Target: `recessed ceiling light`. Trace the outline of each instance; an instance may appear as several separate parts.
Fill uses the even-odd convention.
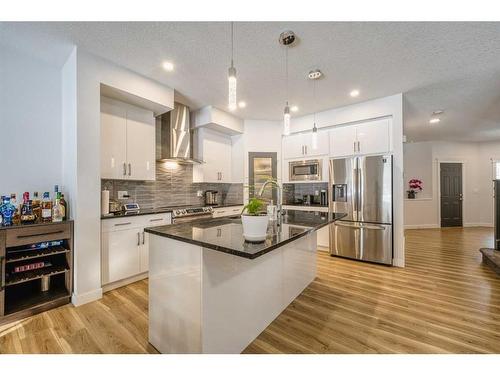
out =
[[[165,70],[168,71],[172,71],[174,70],[174,66],[172,62],[166,61],[162,64],[162,65]]]
[[[293,112],[297,112],[299,110],[298,106],[293,106],[289,109]]]
[[[350,92],[350,96],[353,97],[358,97],[360,93],[360,91],[358,90],[353,90]]]
[[[431,118],[429,121],[429,123],[433,124],[435,123],[439,123],[441,120],[438,118]]]
[[[238,103],[238,107],[240,108],[244,108],[246,107],[246,103],[245,101],[241,101]]]
[[[442,110],[435,110],[431,115],[429,122],[431,124],[435,124],[440,122],[441,121],[440,116],[445,112]]]

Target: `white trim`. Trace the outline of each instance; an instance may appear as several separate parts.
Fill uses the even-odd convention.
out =
[[[407,229],[431,229],[440,228],[440,225],[438,224],[417,224],[415,225],[405,225],[404,227],[405,231]]]
[[[129,284],[142,280],[148,277],[148,272],[144,272],[144,273],[114,282],[101,286],[104,293],[117,288],[122,287]]]
[[[437,205],[438,203],[437,211],[438,215],[437,220],[439,227],[441,227],[441,201],[440,178],[440,163],[458,163],[462,164],[462,224],[464,227],[464,216],[466,196],[466,188],[465,184],[466,178],[466,161],[462,160],[456,160],[442,159],[436,158],[437,166],[436,170],[437,176]]]
[[[98,300],[102,298],[102,294],[103,292],[102,288],[100,288],[85,293],[79,294],[73,294],[71,298],[71,301],[74,306],[80,306],[90,302]]]
[[[465,223],[464,222],[463,227],[494,227],[494,224],[492,223]]]
[[[431,197],[428,197],[424,198],[413,198],[415,199],[408,198],[403,199],[406,201],[431,201],[434,199]]]
[[[392,261],[393,266],[398,267],[404,268],[405,266],[405,260],[400,258],[393,258],[393,263]]]

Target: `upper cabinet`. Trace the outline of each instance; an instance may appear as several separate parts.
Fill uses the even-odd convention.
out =
[[[193,166],[193,182],[226,183],[232,183],[232,177],[231,173],[232,167],[232,138],[226,135],[209,129],[199,129],[197,136],[198,141],[195,147],[195,154],[197,159],[203,160],[202,164]]]
[[[155,180],[155,119],[152,111],[148,110],[106,97],[101,97],[101,178],[114,179],[147,180]]]
[[[328,155],[329,151],[329,146],[328,131],[318,131],[318,138],[317,147],[313,149],[312,140],[312,132],[291,135],[283,138],[283,155],[284,159],[290,159],[310,157],[315,156]]]
[[[373,154],[390,152],[390,119],[381,119],[347,126],[337,127],[330,130],[330,156],[335,157],[339,157],[362,154]]]

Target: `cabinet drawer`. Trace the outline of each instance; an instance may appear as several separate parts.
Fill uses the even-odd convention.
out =
[[[151,227],[171,224],[171,214],[169,213],[163,213],[161,214],[147,215],[143,217],[143,223],[142,223],[144,227]]]
[[[70,223],[61,223],[59,224],[26,226],[21,228],[10,229],[6,231],[6,246],[8,247],[25,245],[40,242],[63,239],[67,239],[71,237],[71,230]]]
[[[215,218],[224,217],[229,216],[240,215],[243,208],[243,206],[237,206],[235,207],[230,207],[220,208],[214,209],[212,217]]]

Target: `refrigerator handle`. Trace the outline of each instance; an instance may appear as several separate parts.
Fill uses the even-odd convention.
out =
[[[364,220],[363,207],[363,196],[364,192],[362,190],[364,183],[364,177],[363,158],[358,158],[357,162],[358,170],[358,184],[357,188],[358,208],[357,207],[358,213],[358,220],[362,221]]]
[[[357,188],[358,184],[357,180],[358,180],[357,166],[355,165],[352,172],[352,184],[353,186],[351,190],[351,200],[353,215],[353,220],[359,220],[358,215],[358,192]]]

